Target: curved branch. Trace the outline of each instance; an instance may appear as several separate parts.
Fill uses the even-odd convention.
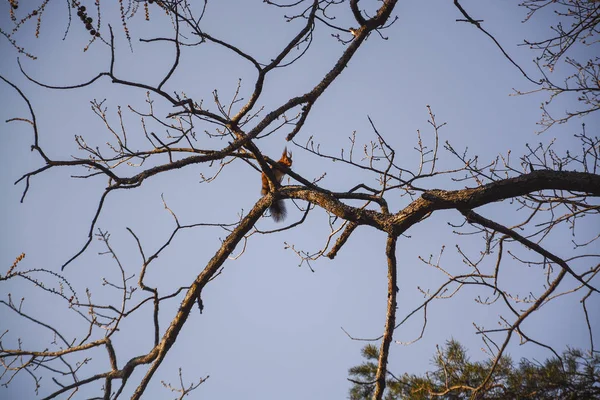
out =
[[[559,265],[583,285],[592,291],[600,293],[600,291],[592,286],[572,270],[565,261],[545,249],[539,245],[522,236],[516,232],[482,216],[470,210],[459,210],[466,217],[468,222],[476,223],[504,234],[510,237],[546,258],[547,258]]]
[[[511,62],[521,73],[526,79],[533,83],[540,86],[543,82],[536,81],[529,77],[525,71],[511,58],[494,36],[484,29],[481,25],[481,21],[473,19],[464,9],[457,0],[453,0],[455,5],[463,15],[466,19],[461,21],[467,22],[475,26],[493,41],[503,54],[505,58]]]
[[[372,210],[365,210],[347,205],[340,201],[341,195],[323,191],[318,191],[296,186],[288,186],[281,189],[280,194],[283,198],[294,198],[303,199],[318,205],[339,217],[361,225],[369,225],[388,233],[401,234],[432,212],[447,209],[471,209],[491,203],[521,196],[542,190],[560,190],[580,192],[595,196],[600,196],[600,175],[582,172],[540,170],[516,177],[500,180],[475,188],[470,188],[458,190],[429,190],[402,210],[394,214],[385,214]],[[352,198],[350,193],[347,198]]]

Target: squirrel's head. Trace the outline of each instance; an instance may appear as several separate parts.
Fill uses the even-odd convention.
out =
[[[292,165],[292,152],[288,152],[287,149],[287,147],[285,147],[280,160],[282,163],[289,167]]]

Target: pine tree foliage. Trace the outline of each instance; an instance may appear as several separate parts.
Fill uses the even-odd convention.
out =
[[[422,375],[406,374],[399,376],[389,373],[386,384],[387,390],[384,396],[385,400],[423,400],[433,398],[447,400],[472,399],[487,400],[516,399],[534,399],[538,400],[565,399],[600,399],[600,355],[571,348],[566,349],[561,358],[553,357],[541,362],[523,359],[516,365],[509,356],[503,356],[491,380],[484,390],[480,392],[473,391],[484,381],[494,360],[470,361],[465,348],[456,340],[449,340],[443,348],[439,348],[432,360],[433,370]],[[362,349],[363,363],[349,369],[350,380],[353,384],[349,393],[349,400],[364,400],[372,398],[379,351],[376,346],[370,344]]]

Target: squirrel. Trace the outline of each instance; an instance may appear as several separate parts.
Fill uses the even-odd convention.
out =
[[[273,202],[269,208],[271,215],[275,222],[279,222],[285,219],[287,213],[283,199],[273,201]],[[287,151],[287,147],[286,146],[280,159],[276,164],[290,168],[292,164],[292,153]],[[261,174],[262,184],[261,194],[266,195],[269,191],[270,187],[269,180],[266,174],[264,172]],[[270,168],[278,184],[282,182],[285,172],[274,168]]]

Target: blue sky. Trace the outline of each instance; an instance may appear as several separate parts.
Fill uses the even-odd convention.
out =
[[[302,227],[272,235],[253,234],[241,258],[226,262],[223,273],[203,290],[204,314],[194,311],[151,386],[147,398],[171,396],[159,380],[176,383],[179,366],[187,382],[211,375],[191,398],[345,398],[348,388],[347,369],[361,362],[360,349],[366,343],[349,339],[340,327],[357,337],[375,338],[383,332],[386,298],[385,235],[365,226],[358,229],[335,260],[320,259],[309,270],[284,243],[312,252],[322,248],[329,232],[326,213],[316,209]],[[426,106],[430,104],[438,122],[446,122],[439,139],[488,161],[512,149],[514,159],[525,152],[525,145],[556,140],[556,150],[579,148],[580,119],[537,135],[542,95],[511,96],[513,89],[530,90],[534,88],[485,36],[471,26],[455,21],[462,17],[450,2],[406,1],[396,7],[397,22],[385,32],[388,41],[373,33],[340,77],[318,101],[296,141],[304,145],[311,135],[325,153],[339,155],[355,130],[358,144],[374,139],[367,116],[396,151],[400,166],[414,170],[418,166],[416,130],[431,144],[432,135]],[[106,179],[99,177],[83,180],[70,177],[86,171],[55,168],[33,178],[24,204],[18,203],[25,185],[12,185],[20,176],[43,165],[39,155],[28,150],[34,137],[27,123],[0,124],[1,237],[0,256],[5,270],[22,251],[28,255],[19,268],[56,270],[83,246]],[[146,255],[155,252],[168,238],[175,225],[172,216],[164,209],[161,194],[182,224],[234,222],[260,198],[260,175],[246,164],[236,160],[212,184],[200,183],[200,174],[211,176],[219,166],[195,165],[149,179],[139,188],[110,194],[97,226],[111,234],[111,243],[125,269],[136,283],[141,262],[136,243],[125,228],[131,228],[142,241]],[[42,89],[23,78],[16,61],[18,54],[6,40],[0,40],[0,74],[19,86],[32,102],[40,128],[40,142],[50,157],[60,160],[82,155],[73,138],[81,134],[88,144],[107,150],[106,142],[112,140],[102,121],[91,111],[90,100],[104,101],[109,120],[118,127],[117,107],[121,105],[129,137],[134,146],[146,146],[139,118],[126,108],[147,109],[145,91],[113,85],[106,78],[75,92]],[[51,85],[68,85],[83,82],[108,68],[110,51],[103,43],[94,43],[85,53],[86,33],[75,19],[65,40],[61,40],[66,29],[65,4],[51,2],[38,40],[29,26],[16,36],[38,60],[20,57],[23,67],[33,77]],[[448,222],[461,223],[460,213],[439,212],[398,240],[399,320],[424,299],[417,287],[434,289],[444,276],[418,260],[437,254],[445,244],[444,265],[453,272],[464,269],[456,244],[475,255],[482,247],[480,240],[454,236]],[[434,303],[428,313],[428,326],[422,340],[410,346],[392,343],[389,369],[396,374],[427,371],[436,345],[455,337],[468,347],[473,360],[486,357],[472,323],[493,328],[506,310],[475,304],[476,291],[463,290],[457,297]],[[209,1],[203,29],[266,62],[301,28],[302,21],[285,22],[282,11],[258,1]],[[211,105],[215,88],[223,100],[231,99],[241,78],[241,94],[246,99],[253,89],[254,68],[223,49],[209,44],[185,49],[180,68],[165,87]],[[158,285],[164,293],[189,284],[212,256],[228,233],[214,226],[183,230],[147,274],[148,284]],[[269,76],[260,104],[264,115],[286,100],[313,87],[345,49],[324,25],[317,25],[313,46],[302,60]],[[545,14],[523,25],[524,11],[511,2],[467,1],[463,5],[491,31],[518,63],[535,77],[534,53],[518,43],[547,34],[553,17]],[[174,48],[166,43],[142,43],[133,39],[131,52],[114,9],[107,8],[102,24],[113,23],[117,46],[117,74],[139,82],[157,83],[169,67]],[[558,349],[587,346],[587,332],[579,303],[580,295],[561,298],[534,316],[524,329]],[[347,190],[361,182],[376,186],[375,176],[320,159],[285,142],[283,131],[259,141],[261,150],[276,159],[286,144],[294,153],[294,170],[310,180],[327,173],[321,185],[333,191]],[[118,268],[96,239],[88,250],[64,271],[82,299],[88,287],[98,302],[111,300],[118,292],[102,284],[102,279],[118,279]],[[87,331],[69,311],[22,280],[0,283],[0,297],[25,298],[24,309],[61,327],[71,337],[81,338]],[[152,347],[150,308],[126,321],[114,341],[121,364]],[[48,337],[37,334],[5,307],[0,308],[0,331],[11,329],[2,342],[14,344],[18,336],[32,347],[47,347]],[[151,22],[144,21],[141,13],[127,23],[134,37],[171,36],[169,20],[154,8]],[[539,289],[541,273],[506,260],[506,279],[516,291],[527,293],[530,284]],[[2,83],[0,120],[28,115],[24,101],[9,87]],[[514,342],[508,349],[511,356],[544,359],[550,355],[538,346]],[[31,378],[22,374],[4,391],[10,399],[18,394],[33,397]],[[503,204],[483,207],[483,214],[507,222],[516,217],[515,207]],[[421,316],[394,332],[395,341],[409,341],[419,336]],[[109,368],[105,353],[98,351],[81,376]],[[161,308],[161,328],[166,328],[179,304],[179,297]],[[336,24],[353,26],[348,5],[338,6]],[[438,178],[425,185],[445,189],[462,188],[464,184]],[[558,254],[568,254],[572,246],[561,236],[552,239]],[[449,153],[440,152],[440,165],[451,169],[460,165]],[[156,113],[165,116],[173,108],[153,95]],[[390,198],[390,205],[395,212],[409,204],[407,198]],[[597,220],[582,226],[582,236],[597,234]],[[589,132],[597,132],[598,116],[592,115],[585,120]],[[558,111],[576,106],[571,99],[561,99],[555,106]],[[256,226],[263,230],[276,228],[271,220],[263,217]],[[200,144],[218,148],[225,144],[202,136]],[[300,218],[301,212],[289,203],[289,221]],[[598,298],[589,305],[592,315],[598,315]],[[81,398],[93,395],[92,388],[81,391]],[[8,23],[5,12],[0,15],[1,27]],[[140,170],[132,168],[122,172],[131,176]],[[596,317],[592,324],[596,334],[600,328]],[[215,127],[198,125],[198,132]]]

